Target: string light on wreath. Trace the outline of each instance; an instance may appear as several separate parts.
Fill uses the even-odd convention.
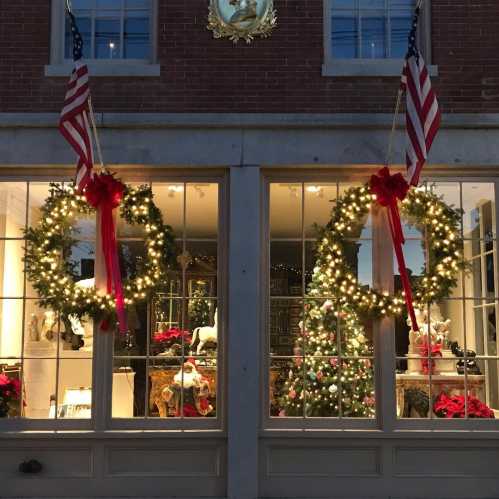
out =
[[[309,297],[324,297],[333,289],[338,290],[336,298],[340,305],[349,305],[360,312],[378,316],[391,315],[400,315],[405,309],[405,300],[403,291],[391,296],[386,292],[382,293],[360,284],[346,260],[347,240],[356,236],[362,229],[366,218],[376,197],[367,186],[350,188],[337,202],[332,212],[331,220],[321,231],[317,249],[318,260],[312,277],[318,285],[310,287]],[[413,281],[414,299],[414,307],[420,307],[448,296],[452,288],[456,286],[459,271],[466,267],[462,257],[463,242],[460,236],[460,212],[447,205],[439,196],[424,189],[412,189],[400,206],[401,214],[426,233],[427,249],[427,266],[421,277]]]
[[[115,314],[116,303],[113,295],[99,292],[95,287],[75,282],[75,264],[70,262],[69,257],[78,232],[74,225],[78,215],[90,215],[96,211],[88,204],[84,196],[77,193],[74,186],[62,186],[53,182],[50,186],[50,193],[41,209],[42,216],[37,226],[26,230],[26,252],[25,259],[27,276],[40,297],[40,304],[44,307],[53,309],[66,316],[74,314],[80,317],[86,315],[98,319]],[[164,224],[161,212],[153,202],[153,194],[150,186],[133,187],[126,185],[123,199],[120,205],[120,216],[130,225],[144,226],[146,254],[140,266],[138,274],[124,281],[125,304],[129,306],[146,299],[166,280],[167,269],[173,260],[174,246],[172,228]]]

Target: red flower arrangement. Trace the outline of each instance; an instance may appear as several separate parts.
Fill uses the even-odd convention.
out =
[[[444,391],[437,396],[433,405],[433,411],[438,417],[445,418],[465,418],[465,396],[459,395],[448,396]],[[468,418],[495,418],[494,413],[487,405],[483,403],[476,397],[470,395],[467,397],[468,409]]]
[[[0,417],[7,417],[10,408],[9,404],[14,400],[18,400],[20,396],[21,386],[19,380],[10,378],[4,374],[0,374]]]
[[[423,358],[421,360],[421,365],[423,374],[429,374],[429,372],[434,373],[435,363],[431,358],[436,357],[442,357],[441,344],[437,343],[431,345],[426,337],[422,344],[419,348],[420,354]]]
[[[157,343],[174,343],[178,340],[184,339],[184,341],[191,343],[191,338],[189,330],[181,330],[178,328],[171,328],[164,332],[156,332],[153,337],[153,341]]]

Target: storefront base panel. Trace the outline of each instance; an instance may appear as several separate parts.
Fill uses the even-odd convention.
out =
[[[64,439],[22,440],[4,441],[0,446],[0,482],[2,486],[1,497],[42,497],[46,498],[119,497],[226,497],[226,450],[224,441],[198,440],[177,440],[145,439],[140,441],[134,438],[125,440],[111,440],[93,441],[78,439]],[[19,463],[33,459],[39,461],[44,468],[38,474],[26,474],[19,472]]]
[[[384,440],[355,438],[355,440],[303,439],[263,439],[260,448],[260,496],[268,498],[312,498],[413,499],[482,499],[499,497],[499,442],[462,440],[448,441],[436,439],[390,439]]]

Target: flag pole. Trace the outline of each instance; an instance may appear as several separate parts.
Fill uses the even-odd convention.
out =
[[[105,167],[99,138],[96,123],[94,111],[92,103],[91,97],[90,95],[88,99],[89,109],[89,115],[92,126],[92,129],[95,140],[98,155],[101,168],[101,171],[105,171]],[[65,5],[66,11],[70,14],[72,14],[72,9],[71,0],[65,0]]]
[[[389,138],[388,147],[385,165],[388,167],[390,163],[391,159],[392,152],[393,140],[396,128],[397,121],[403,92],[400,87],[397,94],[395,109],[392,124],[392,126]]]
[[[388,145],[386,158],[385,165],[388,167],[391,161],[392,150],[393,146],[393,141],[396,129],[397,120],[400,108],[403,91],[400,86],[397,95],[396,102],[390,135]],[[415,10],[419,9],[422,7],[424,0],[417,0]]]

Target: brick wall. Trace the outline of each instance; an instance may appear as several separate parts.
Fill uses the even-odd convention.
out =
[[[161,76],[156,78],[91,78],[94,103],[97,111],[146,112],[392,112],[398,85],[398,78],[334,78],[320,76],[323,57],[323,13],[322,0],[275,0],[278,16],[278,27],[269,39],[258,39],[247,46],[243,41],[234,46],[229,40],[214,40],[211,32],[206,29],[207,0],[159,0],[158,58],[161,65]],[[499,0],[432,0],[432,30],[433,62],[439,65],[440,78],[434,80],[444,112],[499,112]],[[48,78],[44,76],[44,65],[49,62],[50,42],[50,0],[0,0],[0,112],[40,112],[59,111],[67,78]]]

